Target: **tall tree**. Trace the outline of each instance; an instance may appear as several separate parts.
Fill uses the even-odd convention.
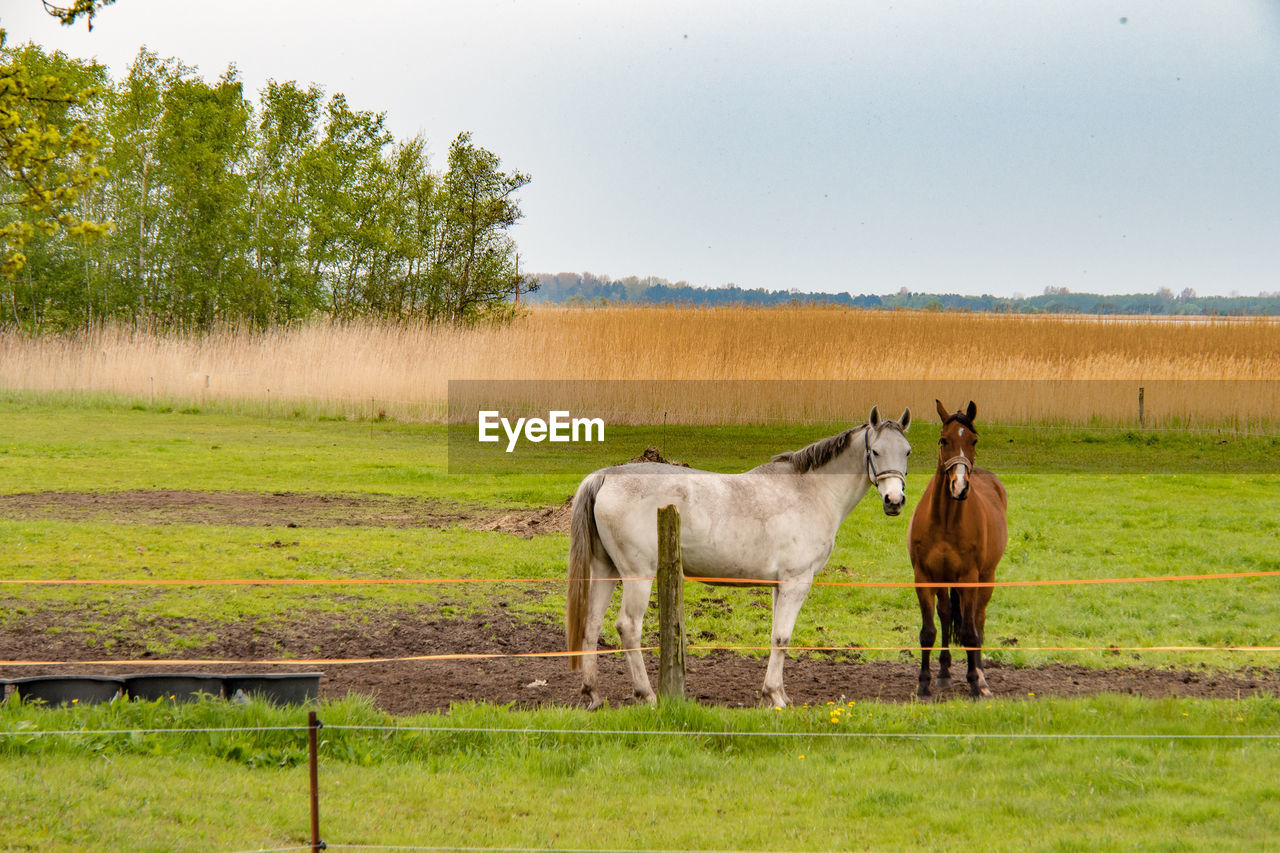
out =
[[[440,181],[430,170],[424,138],[418,136],[397,144],[385,157],[382,179],[382,199],[379,233],[382,239],[373,255],[362,300],[371,313],[390,318],[423,317],[434,320],[441,308],[432,273],[440,223],[442,219]]]
[[[508,232],[522,215],[515,194],[531,180],[525,173],[502,171],[500,158],[496,154],[474,144],[469,131],[458,134],[450,147],[444,189],[446,199],[444,265],[450,304],[444,318],[453,321],[469,321],[506,309],[506,299],[529,287],[516,269],[515,245]]]
[[[0,205],[10,210],[0,217],[0,276],[12,282],[26,264],[25,247],[36,234],[53,235],[61,229],[82,239],[105,232],[105,225],[77,218],[72,211],[80,194],[106,174],[96,164],[96,142],[81,121],[68,128],[65,121],[97,93],[93,86],[82,88],[68,87],[67,75],[43,74],[28,63],[46,56],[32,45],[17,52],[6,51],[7,31],[0,25]],[[46,11],[67,26],[84,16],[92,30],[92,19],[98,9],[116,0],[76,0],[68,7],[41,0]]]
[[[103,118],[104,162],[112,177],[104,187],[105,203],[116,225],[105,247],[103,263],[111,272],[113,305],[103,305],[104,314],[121,313],[131,317],[151,315],[160,300],[161,285],[155,269],[160,205],[166,194],[157,147],[164,108],[163,95],[177,80],[194,76],[194,70],[172,59],[163,60],[144,47],[136,56],[126,76],[107,93]]]
[[[362,311],[361,293],[372,257],[383,240],[379,222],[385,167],[381,154],[394,138],[385,128],[385,114],[368,111],[351,110],[344,95],[336,94],[330,100],[326,109],[325,134],[305,167],[309,191],[315,212],[311,221],[310,258],[314,272],[322,278],[331,313],[341,319],[355,316]]]
[[[317,157],[318,122],[323,91],[313,85],[304,90],[292,81],[282,84],[271,80],[261,94],[251,177],[250,211],[253,252],[253,319],[261,325],[304,317],[322,303],[318,276],[307,263],[307,247],[312,230],[309,226],[317,213],[308,192],[308,169]]]
[[[212,86],[199,79],[175,79],[162,95],[163,109],[157,134],[158,171],[167,191],[159,211],[157,249],[163,305],[153,305],[154,313],[171,322],[206,327],[217,320],[237,318],[252,298],[245,291],[248,190],[246,172],[250,139],[250,112],[234,67]]]
[[[42,326],[53,299],[58,302],[55,312],[75,311],[64,297],[44,290],[29,277],[28,250],[49,257],[60,247],[53,238],[61,233],[74,243],[104,233],[108,226],[79,216],[78,202],[82,193],[106,176],[98,155],[99,144],[90,131],[86,118],[106,76],[103,67],[70,59],[64,53],[47,54],[30,44],[17,49],[3,49],[4,34],[0,31],[0,276],[9,282],[9,300],[14,320],[36,331]],[[25,306],[18,293],[20,273],[26,285]]]

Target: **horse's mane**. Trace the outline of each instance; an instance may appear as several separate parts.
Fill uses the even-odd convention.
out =
[[[799,450],[781,453],[774,456],[772,462],[789,462],[797,473],[802,473],[822,467],[841,454],[848,448],[853,434],[870,427],[865,424],[859,427],[846,430],[836,435],[819,440]]]
[[[976,435],[978,432],[975,427],[972,420],[963,412],[955,412],[942,422],[943,427],[954,421],[959,423],[963,426],[967,428]]]

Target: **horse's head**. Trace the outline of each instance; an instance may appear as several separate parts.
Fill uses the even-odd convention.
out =
[[[942,427],[939,445],[939,468],[949,495],[956,500],[965,500],[968,495],[970,475],[974,466],[976,454],[977,434],[974,424],[976,405],[970,400],[966,410],[949,413],[940,401],[935,400]]]
[[[864,435],[864,450],[866,455],[867,475],[882,497],[885,515],[896,516],[900,514],[905,505],[905,479],[911,447],[904,434],[911,422],[910,409],[905,409],[900,419],[881,419],[877,406],[872,408]]]

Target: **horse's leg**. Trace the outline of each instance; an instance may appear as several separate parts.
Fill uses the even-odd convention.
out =
[[[985,644],[985,616],[986,610],[994,590],[990,586],[977,589],[978,601],[975,609],[977,625],[976,626],[978,638],[980,644]]]
[[[929,663],[930,653],[936,638],[936,628],[934,622],[934,610],[935,588],[916,586],[916,591],[921,612],[922,625],[919,637],[921,652],[921,666],[918,681],[918,697],[930,697],[930,676]],[[917,583],[923,582],[923,578],[917,573]]]
[[[798,614],[810,588],[812,572],[804,582],[781,582],[773,587],[771,650],[762,691],[762,699],[778,709],[790,703],[783,686],[783,670],[786,654]]]
[[[614,589],[618,582],[616,572],[599,561],[593,560],[588,604],[583,643],[582,670],[582,693],[588,701],[588,708],[594,710],[602,706],[605,700],[598,690],[598,657],[596,653],[605,615],[611,602]]]
[[[650,596],[653,578],[630,577],[624,580],[617,627],[626,656],[636,698],[644,702],[655,703],[656,697],[650,685],[641,650],[643,618]]]
[[[941,630],[941,646],[938,657],[939,665],[939,674],[935,685],[939,691],[948,690],[951,685],[950,669],[952,658],[949,646],[953,636],[953,600],[957,605],[954,609],[954,615],[959,618],[958,594],[955,588],[941,590],[937,598],[937,609]],[[957,618],[955,625],[959,627]]]
[[[982,665],[981,649],[985,644],[985,614],[987,606],[992,596],[993,589],[989,587],[975,589],[977,599],[974,611],[975,632],[979,649],[978,664],[978,679],[981,695],[990,697],[991,693],[985,677],[985,670]],[[984,580],[991,580],[991,578],[984,578]]]
[[[991,695],[981,665],[982,630],[985,606],[990,597],[990,588],[970,588],[961,589],[960,601],[963,618],[961,629],[961,642],[966,647],[967,665],[967,680],[971,697],[976,698]]]

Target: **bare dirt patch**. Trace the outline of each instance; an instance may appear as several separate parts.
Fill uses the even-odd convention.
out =
[[[527,537],[547,532],[568,532],[569,500],[561,506],[532,509],[473,507],[442,500],[384,495],[329,495],[291,492],[267,493],[238,491],[133,490],[110,492],[65,492],[51,491],[0,495],[0,517],[23,520],[46,519],[127,524],[201,524],[234,526],[321,527],[370,526],[409,528],[440,528],[459,526],[485,530],[497,530]]]
[[[373,526],[408,528],[443,528],[462,525],[471,529],[503,532],[526,538],[549,533],[568,533],[572,509],[572,495],[557,505],[531,509],[473,506],[437,499],[373,494],[363,495],[335,495],[289,492],[268,493],[241,491],[127,490],[107,492],[79,492],[45,491],[0,495],[0,517],[19,520],[46,520],[85,521],[118,524],[201,524],[234,526],[319,527]],[[629,462],[654,462],[689,468],[689,464],[665,459],[654,445]]]
[[[504,655],[563,650],[562,628],[554,624],[524,624],[502,610],[478,617],[452,620],[425,612],[382,612],[372,622],[310,613],[288,624],[189,624],[167,626],[192,638],[213,638],[171,657],[252,660],[283,658],[381,658],[457,653]],[[485,702],[528,708],[552,705],[580,705],[579,678],[562,658],[496,657],[464,660],[372,663],[339,665],[298,665],[296,671],[323,670],[322,696],[333,699],[353,693],[371,695],[378,706],[397,715],[443,709],[460,702]],[[1118,693],[1160,698],[1168,696],[1230,698],[1260,694],[1275,695],[1280,688],[1280,669],[1226,672],[1130,668],[1092,669],[1077,666],[1055,665],[1023,669],[993,666],[986,671],[996,697],[1034,699]],[[813,704],[842,699],[912,702],[918,664],[906,660],[886,661],[830,660],[798,655],[787,662],[786,687],[793,702]],[[75,613],[50,611],[28,614],[0,632],[0,660],[153,659],[142,643],[119,638],[109,654],[87,644],[88,637],[75,629]],[[689,657],[687,683],[690,696],[708,705],[757,706],[766,661],[719,651],[707,657]],[[604,655],[600,662],[603,690],[614,705],[630,701],[631,687],[621,655]],[[66,672],[122,674],[139,668],[74,666],[0,667],[0,679]],[[217,667],[181,667],[226,672],[286,671],[280,668],[249,664],[229,664]],[[966,694],[961,667],[958,682],[946,697],[962,699]],[[652,679],[656,682],[656,655],[646,655]]]

